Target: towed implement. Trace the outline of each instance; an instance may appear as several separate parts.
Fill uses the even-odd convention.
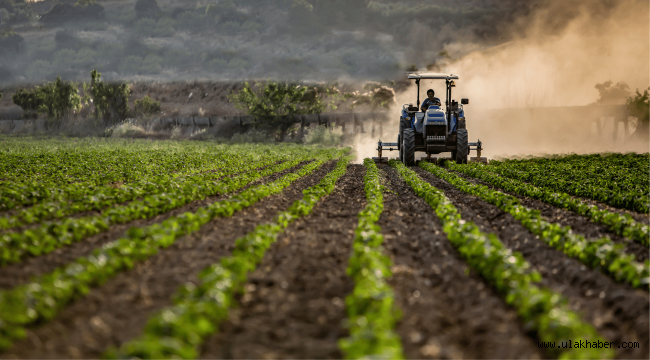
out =
[[[462,98],[460,104],[452,98],[452,89],[459,76],[452,74],[426,73],[410,73],[407,78],[415,80],[418,89],[416,107],[412,103],[403,105],[398,134],[396,143],[378,142],[378,157],[372,159],[376,161],[387,161],[388,157],[382,157],[382,151],[399,151],[399,159],[407,166],[415,165],[415,152],[426,152],[426,157],[419,160],[433,162],[437,159],[430,156],[446,152],[451,152],[451,159],[459,163],[467,163],[470,150],[475,150],[478,156],[469,158],[469,162],[481,162],[487,164],[487,158],[481,157],[482,145],[481,141],[473,142],[468,142],[468,135],[463,105],[469,105],[469,99]],[[446,80],[446,90],[445,111],[440,103],[432,104],[423,112],[420,108],[420,83],[421,79]]]

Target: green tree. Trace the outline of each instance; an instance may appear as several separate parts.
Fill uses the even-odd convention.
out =
[[[291,83],[263,82],[257,83],[253,88],[247,81],[240,92],[230,94],[229,98],[238,109],[246,112],[254,117],[262,128],[280,131],[280,141],[284,138],[287,130],[294,122],[293,115],[304,114],[321,113],[327,106],[325,101],[327,97],[339,95],[338,90],[332,86],[320,86],[308,87]]]
[[[78,93],[78,85],[73,82],[63,82],[59,76],[55,82],[48,83],[40,87],[38,86],[31,90],[20,89],[12,95],[12,99],[13,103],[21,107],[26,112],[34,112],[47,114],[48,119],[59,119],[68,112],[80,110],[82,106],[81,98]]]
[[[636,130],[635,131],[635,135],[647,138],[649,135],[649,128],[650,116],[649,112],[650,107],[649,98],[649,89],[641,93],[636,89],[636,95],[632,97],[628,97],[626,102],[629,114],[631,116],[637,117],[638,121]]]
[[[128,98],[130,94],[130,89],[126,83],[122,83],[108,84],[101,81],[101,73],[94,69],[91,73],[90,93],[92,97],[95,108],[95,114],[96,118],[103,117],[105,124],[115,120],[124,120],[128,115],[129,109],[128,102]]]

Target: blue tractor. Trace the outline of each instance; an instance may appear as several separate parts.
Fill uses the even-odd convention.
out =
[[[468,105],[470,100],[463,98],[460,104],[452,98],[452,89],[459,76],[451,74],[427,73],[410,73],[407,78],[415,80],[418,89],[416,107],[412,103],[403,105],[399,128],[399,132],[396,143],[378,143],[378,158],[373,158],[377,161],[388,160],[382,157],[382,150],[399,151],[399,158],[407,166],[415,165],[415,152],[424,152],[428,156],[420,160],[431,161],[435,160],[431,155],[447,152],[451,152],[451,159],[459,163],[467,163],[470,150],[476,150],[478,156],[469,161],[487,163],[487,159],[481,157],[482,145],[480,141],[473,143],[468,142],[468,135],[463,105]],[[446,98],[444,111],[440,103],[429,106],[425,113],[420,110],[420,83],[421,79],[445,80],[446,86]]]

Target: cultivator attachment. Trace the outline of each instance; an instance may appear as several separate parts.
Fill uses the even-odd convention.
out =
[[[486,157],[481,157],[482,147],[482,143],[480,139],[476,142],[472,142],[468,143],[470,150],[470,151],[474,150],[478,153],[476,157],[470,157],[469,163],[470,162],[478,162],[483,163],[487,165],[488,161]]]
[[[388,161],[388,157],[382,157],[382,152],[383,150],[388,151],[399,151],[398,144],[399,143],[391,143],[381,142],[381,140],[379,140],[377,149],[378,153],[378,157],[373,157],[372,159],[376,162],[386,162]]]
[[[399,151],[398,143],[392,143],[382,142],[379,140],[377,149],[378,153],[378,157],[372,157],[373,160],[378,163],[388,161],[388,157],[382,157],[383,151]],[[480,139],[476,142],[472,142],[468,143],[470,151],[476,151],[476,157],[470,157],[469,162],[474,163],[480,162],[481,163],[488,164],[488,160],[486,157],[482,157],[482,143]],[[417,161],[423,161],[438,164],[439,162],[443,162],[447,160],[453,160],[450,158],[444,158],[432,157],[430,153],[426,157],[422,157]]]

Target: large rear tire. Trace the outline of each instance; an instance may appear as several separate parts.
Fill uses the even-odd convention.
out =
[[[402,162],[407,166],[411,166],[415,165],[415,131],[412,129],[403,129],[402,147],[403,157]]]
[[[469,153],[468,137],[468,133],[466,129],[459,129],[457,132],[457,141],[456,146],[455,159],[456,163],[462,164],[466,164]]]

